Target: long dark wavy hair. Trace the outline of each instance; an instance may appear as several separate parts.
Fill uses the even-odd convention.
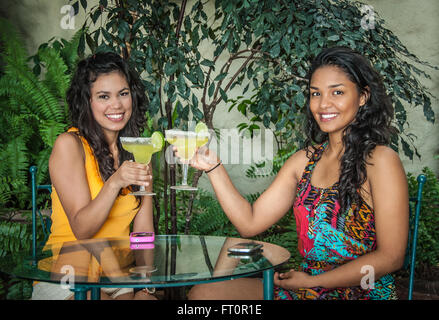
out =
[[[387,94],[380,75],[376,72],[367,59],[360,54],[348,48],[339,47],[325,49],[317,55],[312,64],[308,76],[308,90],[313,75],[316,70],[325,66],[334,66],[343,71],[356,86],[359,94],[368,92],[369,97],[365,105],[361,106],[353,122],[344,129],[342,141],[344,149],[344,153],[341,158],[340,175],[338,183],[338,192],[341,213],[345,215],[351,204],[355,204],[356,212],[362,206],[363,200],[359,192],[367,177],[366,166],[371,153],[377,145],[389,145],[392,135],[398,132],[391,124],[393,117],[393,108],[391,100]],[[309,93],[308,96],[306,132],[307,137],[305,143],[306,150],[310,151],[314,144],[321,144],[328,140],[328,134],[321,131],[309,108]]]
[[[114,165],[114,160],[110,151],[102,130],[100,126],[96,121],[92,113],[90,102],[91,96],[91,86],[100,75],[115,72],[119,72],[125,77],[129,87],[132,100],[132,114],[126,126],[119,132],[119,136],[131,136],[135,137],[140,136],[144,129],[146,123],[147,99],[143,85],[137,73],[131,70],[127,62],[118,55],[112,52],[103,52],[94,54],[79,62],[66,95],[67,102],[69,107],[69,115],[72,126],[78,128],[79,135],[84,137],[88,142],[97,160],[101,177],[105,181],[115,172]],[[119,164],[124,161],[133,159],[132,155],[123,149],[118,138],[117,145],[119,152]]]

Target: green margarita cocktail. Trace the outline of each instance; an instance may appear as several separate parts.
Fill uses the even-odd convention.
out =
[[[210,136],[207,127],[204,123],[200,122],[195,128],[195,131],[186,131],[174,129],[165,131],[166,141],[176,147],[178,151],[178,157],[182,160],[183,170],[183,180],[181,185],[177,186],[171,186],[172,189],[181,190],[189,190],[193,191],[198,189],[195,187],[189,186],[187,183],[187,179],[188,163],[193,157],[197,149],[198,148],[208,143]]]
[[[135,161],[143,164],[148,165],[150,162],[153,154],[162,150],[164,144],[164,140],[163,135],[159,132],[154,132],[150,138],[140,137],[119,137],[123,148],[127,151],[133,154]],[[136,195],[155,195],[155,193],[152,193],[145,190],[144,186],[140,186],[140,190],[129,194]]]

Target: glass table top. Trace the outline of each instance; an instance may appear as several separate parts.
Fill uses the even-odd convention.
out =
[[[285,248],[269,243],[236,238],[190,235],[156,235],[154,243],[144,244],[131,244],[128,237],[124,238],[92,239],[48,245],[42,250],[34,261],[29,252],[3,258],[0,262],[0,271],[21,278],[38,281],[68,284],[72,282],[77,284],[110,286],[111,285],[125,285],[134,287],[138,284],[155,284],[165,286],[187,285],[205,282],[224,280],[246,276],[279,266],[288,261],[290,254]],[[263,245],[262,251],[251,255],[230,255],[227,249],[235,244],[243,242],[256,242]]]

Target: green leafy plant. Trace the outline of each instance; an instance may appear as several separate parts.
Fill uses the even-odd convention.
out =
[[[302,131],[306,101],[305,94],[307,86],[306,73],[312,58],[323,48],[335,46],[347,46],[367,56],[383,78],[385,86],[390,93],[395,107],[395,125],[401,133],[398,137],[393,137],[392,146],[396,151],[401,146],[405,155],[412,159],[414,155],[420,157],[414,142],[415,136],[404,131],[408,125],[407,112],[408,108],[422,107],[425,120],[434,123],[435,115],[431,107],[431,93],[418,79],[423,78],[430,79],[429,75],[417,66],[422,66],[438,70],[435,66],[421,60],[409,51],[393,33],[385,27],[383,19],[374,11],[374,25],[366,28],[362,24],[364,3],[344,0],[336,1],[323,0],[313,1],[227,1],[216,1],[216,15],[222,14],[221,29],[226,30],[230,36],[227,43],[243,54],[242,47],[246,47],[254,55],[239,80],[243,81],[246,75],[249,81],[242,91],[251,90],[251,96],[243,95],[233,99],[229,110],[236,109],[250,120],[238,125],[240,130],[252,131],[261,127],[272,128],[276,135],[279,149],[288,149],[292,143],[300,145],[303,140]]]
[[[432,170],[427,167],[423,168],[422,173],[426,175],[427,181],[424,186],[419,225],[417,250],[416,255],[416,271],[419,273],[429,273],[433,267],[439,267],[439,180]],[[416,197],[417,187],[418,187],[417,176],[410,173],[408,174],[409,194],[412,197]]]
[[[14,26],[4,19],[0,19],[0,37],[2,44],[0,58],[3,62],[0,78],[0,107],[2,111],[0,141],[0,258],[13,257],[16,252],[30,250],[31,236],[29,225],[29,216],[31,196],[29,174],[29,167],[33,164],[38,165],[37,184],[49,183],[48,170],[48,161],[52,146],[58,134],[65,131],[67,124],[67,107],[64,95],[70,81],[70,75],[78,58],[78,48],[81,31],[76,34],[71,41],[52,39],[40,46],[37,53],[30,57],[26,51],[23,39]],[[0,290],[7,299],[29,299],[31,292],[31,282],[3,276],[0,281]],[[48,196],[38,197],[38,204],[48,206]],[[42,228],[38,227],[38,240],[43,239]],[[17,221],[18,214],[24,215],[24,221]]]
[[[15,259],[14,253],[26,251],[30,252],[30,248],[32,241],[32,236],[29,225],[26,223],[22,223],[14,221],[0,221],[0,260],[8,256],[8,259]],[[3,297],[7,299],[29,299],[31,295],[32,291],[31,281],[23,280],[2,275],[0,278],[0,297]]]
[[[216,198],[206,191],[200,190],[194,201],[193,217],[191,219],[191,234],[224,236],[239,237],[239,234],[225,214],[222,209]],[[179,231],[184,232],[183,223]]]
[[[8,253],[12,253],[17,252],[21,249],[26,250],[30,250],[31,238],[31,233],[29,229],[27,224],[20,223],[8,221],[0,222],[0,258],[4,258]]]
[[[3,67],[0,79],[0,91],[2,114],[0,124],[2,128],[0,135],[0,189],[6,191],[0,198],[0,206],[8,210],[29,208],[30,198],[29,166],[33,164],[38,166],[37,183],[48,183],[48,161],[53,143],[58,135],[66,130],[67,124],[67,105],[65,99],[65,93],[70,81],[70,75],[78,56],[77,50],[81,32],[77,33],[71,41],[51,39],[48,43],[41,45],[37,53],[29,57],[25,49],[23,40],[13,25],[8,21],[0,19],[1,40],[3,44],[0,56],[3,62]],[[32,69],[29,61],[33,61],[34,65]]]

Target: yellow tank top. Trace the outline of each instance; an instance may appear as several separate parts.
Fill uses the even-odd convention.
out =
[[[136,197],[128,194],[128,190],[124,188],[123,195],[117,197],[109,214],[107,219],[99,231],[92,238],[126,237],[129,235],[130,225],[138,211]],[[52,186],[52,220],[51,233],[46,244],[51,244],[76,240],[69,223],[68,219],[53,185]],[[90,146],[84,137],[80,137],[85,153],[85,162],[86,174],[90,191],[91,199],[96,198],[104,184],[99,171],[97,161]],[[67,132],[78,132],[78,128],[70,128]]]

